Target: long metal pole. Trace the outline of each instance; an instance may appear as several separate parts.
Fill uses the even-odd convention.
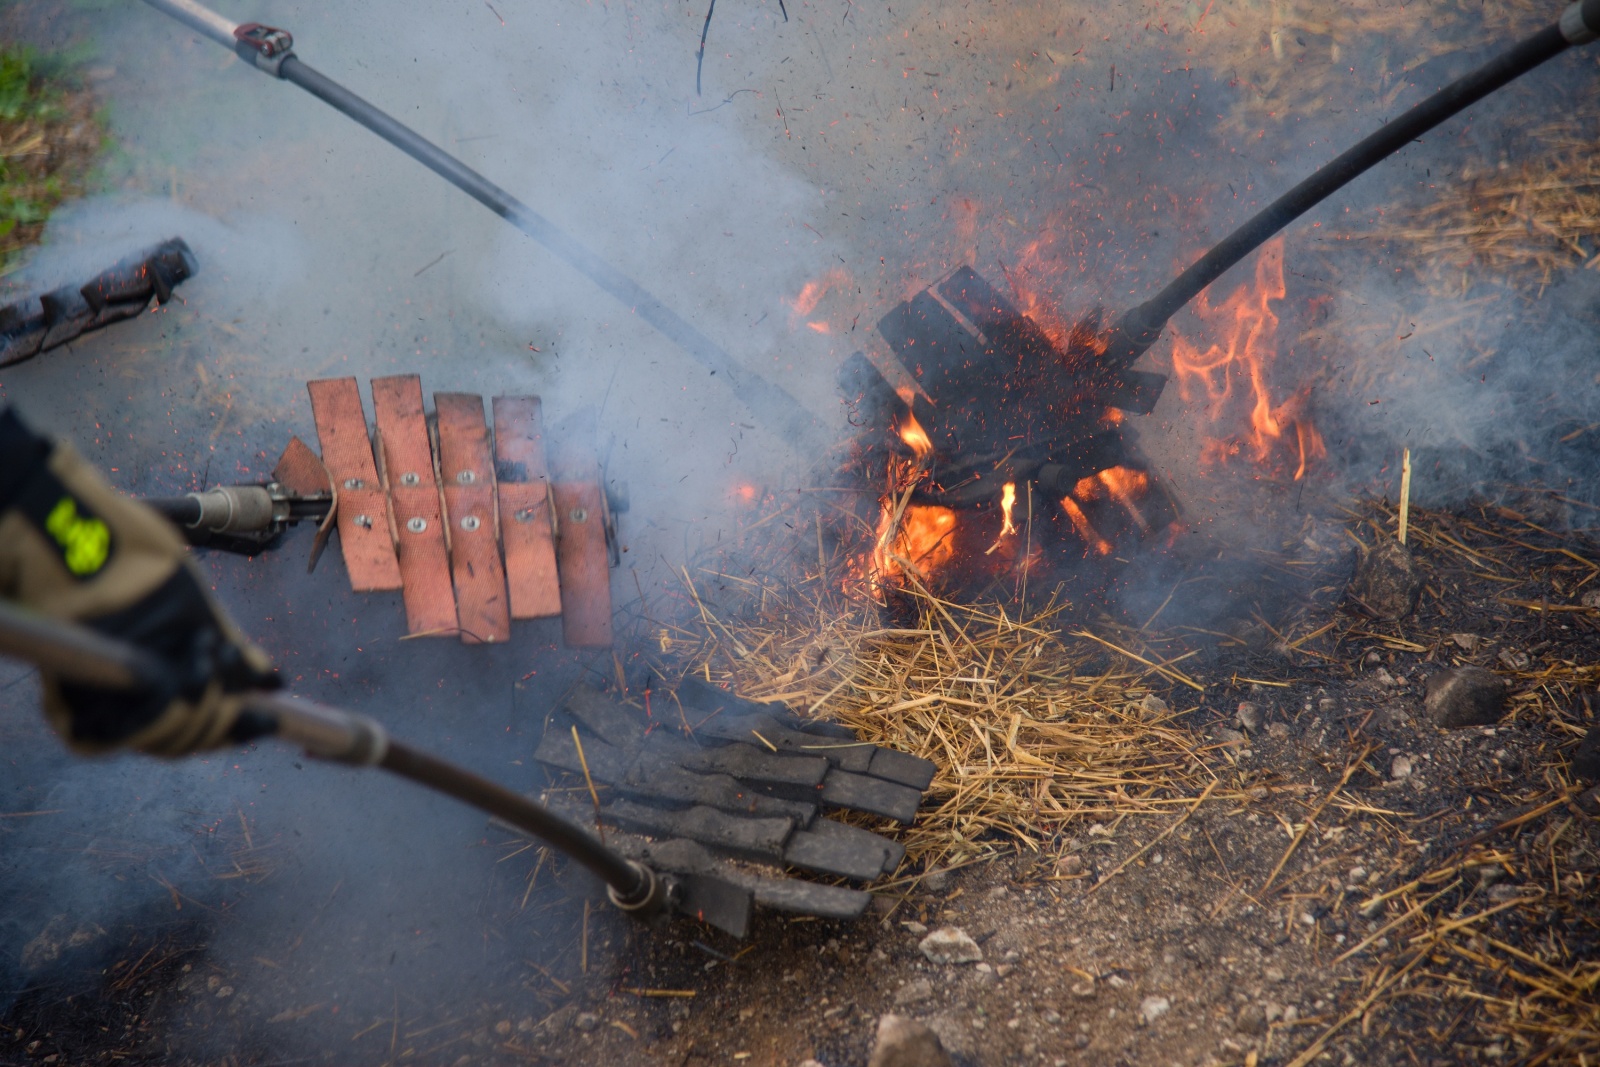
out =
[[[191,0],[146,0],[147,3],[209,38],[229,47],[260,68],[300,87],[389,142],[518,228],[601,288],[716,375],[721,375],[735,394],[756,414],[775,423],[774,430],[792,440],[803,441],[816,431],[808,411],[793,395],[765,378],[742,367],[732,355],[639,284],[540,213],[390,115],[303,62],[290,50],[266,58],[238,38],[239,25]]]

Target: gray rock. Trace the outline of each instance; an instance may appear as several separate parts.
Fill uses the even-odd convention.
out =
[[[1600,589],[1593,589],[1584,593],[1580,599],[1580,604],[1585,607],[1593,609],[1600,608]]]
[[[1171,1008],[1171,1002],[1166,996],[1152,995],[1143,999],[1139,1009],[1141,1018],[1146,1025],[1154,1022],[1169,1012]]]
[[[1414,764],[1411,757],[1404,755],[1399,755],[1394,757],[1391,764],[1391,778],[1397,781],[1409,778],[1413,772]]]
[[[1348,588],[1349,595],[1382,619],[1399,620],[1409,615],[1415,610],[1423,585],[1423,579],[1408,548],[1397,541],[1384,537],[1372,549],[1360,545],[1355,571]]]
[[[1238,706],[1236,714],[1236,720],[1241,728],[1250,733],[1255,733],[1260,730],[1263,720],[1263,715],[1258,705],[1250,701],[1241,701]]]
[[[1505,708],[1507,695],[1505,683],[1492,673],[1480,667],[1468,665],[1443,671],[1428,679],[1423,709],[1438,726],[1449,728],[1489,725],[1498,721]]]
[[[1287,723],[1277,721],[1267,724],[1267,735],[1274,740],[1281,741],[1288,740],[1292,733],[1291,729]]]
[[[980,962],[983,957],[982,950],[965,931],[958,927],[941,927],[928,934],[919,944],[919,949],[929,961],[939,965],[951,965]]]
[[[1595,786],[1579,795],[1576,802],[1581,810],[1592,816],[1600,816],[1600,786]]]
[[[879,1020],[875,1042],[868,1063],[868,1067],[951,1067],[951,1059],[944,1047],[937,1032],[928,1024],[889,1013]]]
[[[1221,728],[1216,731],[1216,737],[1219,742],[1225,745],[1243,747],[1247,742],[1247,738],[1243,733],[1229,728]]]
[[[601,1024],[599,1016],[591,1012],[580,1012],[573,1018],[572,1025],[576,1030],[585,1033],[591,1033],[597,1030]]]
[[[904,1006],[916,1004],[932,999],[934,995],[934,990],[930,981],[924,978],[919,978],[911,981],[902,986],[896,993],[893,999],[896,1006]]]
[[[967,1060],[973,1059],[977,1053],[976,1041],[970,1029],[950,1015],[940,1014],[927,1019],[926,1023],[935,1033],[943,1046],[952,1056]]]
[[[1572,757],[1571,764],[1574,775],[1580,779],[1588,781],[1600,781],[1600,727],[1590,727]]]
[[[1152,693],[1146,695],[1136,706],[1146,716],[1152,718],[1161,718],[1170,714],[1170,707],[1166,701]]]
[[[925,873],[920,882],[920,887],[930,892],[939,893],[949,888],[951,877],[951,873],[943,868]]]

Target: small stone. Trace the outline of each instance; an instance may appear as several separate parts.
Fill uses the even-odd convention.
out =
[[[1600,589],[1593,589],[1584,593],[1580,599],[1580,604],[1584,607],[1594,609],[1600,609]]]
[[[951,1067],[951,1059],[933,1028],[922,1022],[889,1013],[879,1020],[874,1044],[867,1067]]]
[[[932,999],[934,995],[934,990],[930,980],[919,978],[906,983],[896,993],[893,999],[896,1006],[904,1006],[916,1004]]]
[[[1446,670],[1430,677],[1427,683],[1424,705],[1425,711],[1438,726],[1449,728],[1489,725],[1499,720],[1506,703],[1506,687],[1500,678],[1480,667],[1470,665]]]
[[[1045,1024],[1053,1026],[1061,1023],[1062,1017],[1055,1011],[1051,1009],[1045,1009],[1041,1014],[1041,1019]]]
[[[1167,1014],[1171,1008],[1171,1001],[1165,996],[1153,995],[1143,999],[1140,1006],[1140,1014],[1143,1021],[1147,1025]]]
[[[1449,640],[1459,648],[1470,653],[1476,651],[1484,641],[1480,636],[1468,633],[1456,633],[1450,635]]]
[[[1507,669],[1513,671],[1524,671],[1530,666],[1531,660],[1527,654],[1519,650],[1509,649],[1502,649],[1497,654],[1497,660]]]
[[[221,985],[215,991],[216,998],[226,998],[233,995],[235,989],[230,985]]]
[[[1218,741],[1224,745],[1241,747],[1248,743],[1244,733],[1228,728],[1220,728],[1216,734]]]
[[[1423,579],[1408,548],[1395,540],[1382,538],[1374,548],[1358,547],[1358,557],[1354,574],[1348,586],[1349,595],[1382,619],[1399,620],[1415,611],[1423,584]]]
[[[1167,716],[1170,712],[1170,708],[1167,702],[1154,694],[1148,694],[1138,703],[1137,708],[1148,718],[1159,718]]]
[[[981,974],[990,974],[994,972],[994,967],[986,962],[978,962],[975,967],[975,971]]]
[[[1010,974],[1014,972],[1016,968],[1015,964],[1003,963],[996,965],[994,969],[996,977],[1000,979],[1004,979]]]
[[[1351,867],[1347,873],[1347,877],[1350,883],[1357,884],[1367,877],[1368,870],[1365,866],[1359,865]]]
[[[1391,778],[1397,781],[1409,778],[1413,771],[1413,761],[1410,757],[1403,755],[1398,755],[1393,758],[1391,765]]]
[[[1058,870],[1061,874],[1070,876],[1080,874],[1084,871],[1085,867],[1082,857],[1076,854],[1069,854],[1059,858],[1056,865]]]
[[[1595,786],[1579,795],[1576,802],[1580,809],[1591,816],[1600,816],[1600,786]]]
[[[1267,1017],[1265,1009],[1258,1003],[1251,1002],[1241,1007],[1236,1017],[1235,1022],[1236,1029],[1242,1033],[1253,1035],[1259,1035],[1265,1032],[1267,1028]]]
[[[1515,884],[1502,883],[1491,886],[1487,893],[1488,900],[1496,904],[1506,903],[1524,895],[1524,889],[1521,885]]]
[[[958,927],[942,927],[930,933],[919,942],[919,949],[929,961],[939,965],[949,965],[980,962],[983,957],[982,950],[965,931]]]
[[[990,889],[986,895],[987,899],[992,900],[1003,900],[1009,896],[1009,891],[1005,885],[997,885]]]
[[[1600,727],[1590,727],[1571,758],[1573,774],[1580,779],[1588,781],[1600,781]]]
[[[501,1020],[494,1027],[495,1033],[503,1037],[508,1036],[512,1031],[512,1023],[508,1020]]]
[[[572,1025],[578,1031],[584,1033],[592,1033],[600,1027],[601,1023],[599,1016],[591,1012],[580,1012],[573,1018]]]
[[[1242,729],[1250,733],[1254,733],[1260,730],[1263,720],[1262,713],[1258,705],[1250,701],[1243,701],[1238,704],[1236,715],[1236,721]]]
[[[911,920],[901,922],[902,927],[913,936],[920,938],[928,934],[928,927],[923,923]]]
[[[1264,969],[1263,974],[1266,981],[1273,983],[1282,983],[1285,979],[1285,972],[1280,968],[1273,966],[1269,966]]]
[[[1388,688],[1396,688],[1400,684],[1388,670],[1382,667],[1380,667],[1373,672],[1373,679],[1381,686]]]
[[[1267,733],[1270,738],[1277,741],[1283,741],[1287,740],[1291,737],[1292,733],[1291,729],[1288,724],[1280,721],[1274,721],[1267,725]]]
[[[806,1059],[799,1064],[798,1067],[824,1067],[824,1065],[815,1059]]]
[[[1096,987],[1095,983],[1088,981],[1082,981],[1074,984],[1070,987],[1070,991],[1073,996],[1082,999],[1090,999],[1096,996]]]
[[[930,892],[939,893],[949,888],[951,877],[949,870],[940,869],[926,873],[921,880],[921,887]]]

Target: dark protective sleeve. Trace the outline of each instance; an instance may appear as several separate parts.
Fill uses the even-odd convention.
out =
[[[10,510],[24,487],[40,467],[48,460],[52,446],[48,439],[36,434],[23,423],[13,407],[9,406],[0,411],[0,515]]]

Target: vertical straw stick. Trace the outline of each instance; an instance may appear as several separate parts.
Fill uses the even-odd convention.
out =
[[[1409,504],[1412,470],[1410,451],[1408,447],[1403,451],[1402,466],[1402,474],[1399,504],[1398,533],[1397,538],[1400,544],[1406,544],[1408,531]]]

